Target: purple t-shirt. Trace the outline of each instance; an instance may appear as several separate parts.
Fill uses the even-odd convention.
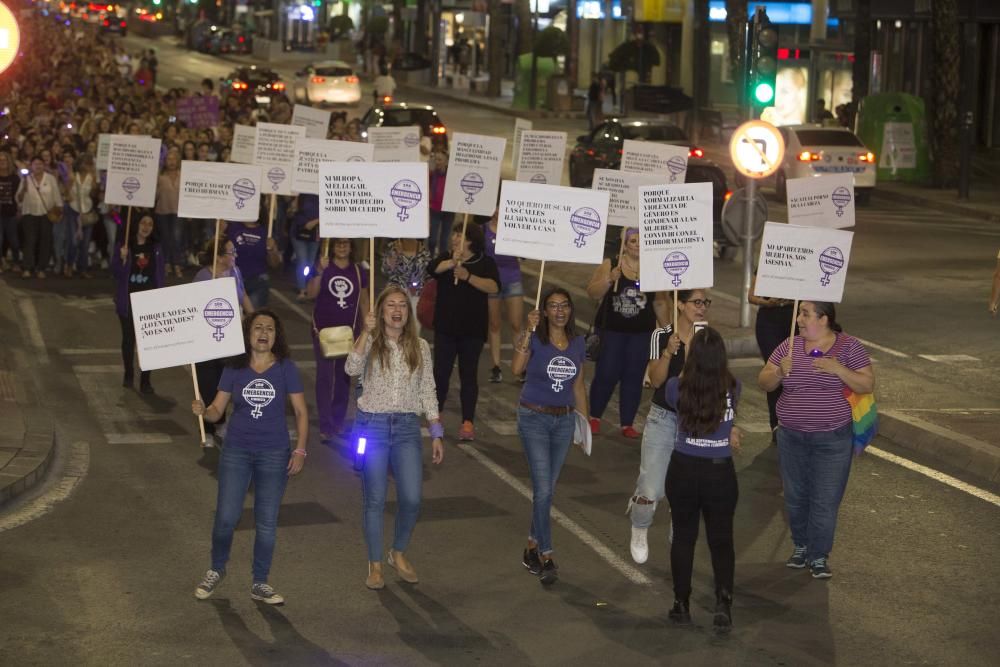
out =
[[[314,321],[317,329],[336,326],[354,326],[356,336],[362,324],[362,315],[359,310],[360,290],[368,287],[368,272],[354,264],[342,269],[332,261],[320,277],[320,287],[314,310]]]
[[[795,348],[791,375],[782,379],[782,393],[777,405],[777,414],[781,425],[791,429],[807,432],[833,431],[852,422],[851,407],[843,394],[844,384],[837,376],[819,372],[814,368],[803,338],[798,336],[794,338]],[[835,358],[848,369],[855,371],[870,365],[872,360],[859,340],[839,332],[833,345],[823,356]],[[777,366],[788,353],[789,344],[786,338],[773,352],[768,361]]]
[[[234,277],[236,284],[238,306],[242,307],[243,299],[245,292],[244,282],[239,268],[234,266],[232,270],[216,276],[216,278]],[[198,271],[194,278],[193,282],[212,280],[212,274],[210,268],[204,267]]]
[[[252,228],[240,222],[229,222],[226,231],[226,236],[233,242],[236,252],[236,263],[246,279],[253,279],[267,272],[267,228],[261,225]]]
[[[727,406],[722,420],[716,429],[711,433],[695,437],[684,431],[679,416],[678,421],[678,429],[675,442],[675,451],[692,456],[707,458],[718,458],[732,456],[730,438],[735,416],[735,409],[741,390],[741,383],[737,379],[735,388],[726,395]],[[679,377],[672,377],[666,382],[665,395],[668,406],[679,414],[678,406],[679,398]]]
[[[526,380],[520,397],[521,401],[535,405],[559,407],[575,406],[573,384],[585,361],[585,344],[583,336],[576,336],[571,339],[566,350],[560,350],[551,343],[543,344],[533,335],[530,344],[530,356],[526,370]]]
[[[234,408],[225,437],[225,445],[255,450],[288,448],[290,444],[285,415],[287,399],[290,394],[303,393],[304,389],[298,369],[289,358],[276,362],[263,373],[257,373],[251,367],[239,368],[225,367],[218,385],[218,390],[230,393]]]
[[[496,233],[491,230],[488,223],[483,225],[483,229],[485,236],[485,250],[487,255],[493,258],[497,266],[499,273],[501,285],[507,285],[521,281],[521,273],[518,259],[516,257],[496,254]]]

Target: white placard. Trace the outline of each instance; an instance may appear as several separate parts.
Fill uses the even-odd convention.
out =
[[[126,206],[154,207],[158,176],[161,140],[147,136],[113,135],[110,143],[104,203]]]
[[[230,162],[245,164],[254,164],[254,157],[256,141],[256,127],[250,126],[235,124],[233,130],[233,137],[232,146],[230,154]]]
[[[895,173],[897,169],[911,169],[917,167],[915,141],[913,124],[906,122],[886,122],[883,126],[883,139],[879,163],[879,168],[890,169]]]
[[[320,190],[320,236],[324,238],[426,238],[429,233],[429,209],[428,166],[422,162],[392,163],[362,163],[328,162],[319,166]]]
[[[310,139],[298,139],[295,151],[295,168],[293,176],[292,189],[297,193],[319,194],[319,165],[324,162],[373,162],[373,148],[371,144],[345,141]]]
[[[285,195],[292,194],[291,182],[295,164],[295,147],[297,139],[305,137],[305,128],[273,123],[257,123],[256,128],[256,135],[254,157],[254,164],[260,167],[264,178],[264,193],[269,194],[278,194]]]
[[[371,127],[367,129],[368,136],[367,141],[374,146],[374,162],[416,162],[420,160],[420,142],[421,132],[419,126],[408,126],[406,127]]]
[[[556,186],[561,185],[567,138],[566,132],[533,131],[526,130],[522,132],[518,156],[518,161],[515,165],[516,181]]]
[[[506,139],[476,134],[456,133],[452,137],[449,163],[446,179],[442,205],[442,211],[487,216],[492,216],[496,206]]]
[[[135,292],[130,295],[137,351],[141,370],[148,371],[234,356],[245,352],[245,348],[235,278],[229,277],[145,291]]]
[[[681,290],[712,287],[713,283],[713,194],[711,183],[643,186],[639,188],[640,232],[640,282],[644,291]]]
[[[305,135],[308,138],[319,139],[327,139],[331,115],[331,111],[320,109],[298,104],[297,103],[294,107],[291,125],[305,128]]]
[[[855,225],[854,175],[849,173],[785,180],[789,223],[794,225],[839,228],[851,227]]]
[[[820,227],[807,227],[771,222],[767,222],[764,229],[758,265],[755,292],[758,296],[839,303],[842,299],[850,255],[853,232]]]
[[[626,139],[624,142],[620,170],[626,172],[667,174],[669,183],[684,183],[690,147]]]
[[[496,254],[543,260],[595,264],[603,262],[604,241],[607,230],[608,192],[558,186],[542,185],[505,180],[502,184],[496,243]]]
[[[533,125],[531,121],[519,118],[515,118],[515,122],[512,149],[512,158],[511,163],[514,169],[517,167],[521,141],[524,132],[532,129]]]
[[[639,227],[638,191],[641,186],[666,184],[667,176],[660,174],[630,173],[617,170],[601,169],[595,169],[591,189],[609,192],[610,196],[608,218],[608,224],[626,227]]]
[[[120,136],[122,135],[98,134],[97,153],[95,161],[97,169],[105,171],[108,169],[108,163],[111,140],[113,136]]]
[[[178,214],[180,218],[219,219],[238,221],[258,221],[261,190],[261,170],[259,166],[193,161],[181,161],[180,192]]]

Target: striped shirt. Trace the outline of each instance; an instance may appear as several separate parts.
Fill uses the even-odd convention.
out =
[[[833,431],[852,422],[851,407],[842,393],[845,385],[841,379],[834,375],[821,373],[814,369],[803,338],[798,336],[794,338],[795,349],[791,374],[782,380],[783,390],[777,406],[778,421],[782,426],[799,431],[810,432]],[[856,371],[870,365],[871,361],[866,350],[857,339],[839,332],[833,346],[823,356],[834,357],[849,370]],[[789,344],[786,338],[770,356],[768,362],[777,365],[788,354]]]
[[[682,340],[676,355],[672,356],[668,365],[667,376],[663,384],[655,388],[652,398],[652,402],[662,408],[674,412],[673,408],[668,404],[665,395],[666,380],[680,375],[686,359],[686,347]],[[673,326],[669,324],[664,327],[658,328],[652,333],[650,341],[649,359],[651,362],[659,359],[668,345],[669,340],[673,333]]]

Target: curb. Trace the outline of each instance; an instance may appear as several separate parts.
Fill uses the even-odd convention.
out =
[[[487,98],[480,98],[470,95],[456,95],[448,93],[447,89],[426,87],[405,83],[399,83],[396,89],[414,94],[434,95],[445,98],[451,101],[469,104],[469,105],[490,110],[502,114],[519,118],[583,120],[587,119],[585,113],[576,111],[560,112],[544,110],[529,110],[515,109],[490,102]]]
[[[922,197],[918,194],[914,193],[882,189],[876,187],[873,191],[873,196],[890,202],[917,205],[947,213],[972,217],[991,222],[1000,223],[1000,210],[992,211],[975,208],[956,203],[949,202],[927,197]]]
[[[54,433],[33,432],[26,435],[22,446],[11,460],[0,472],[0,510],[16,498],[30,490],[42,480],[49,469],[56,450]]]

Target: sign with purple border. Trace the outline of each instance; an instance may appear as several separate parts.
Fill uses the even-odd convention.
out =
[[[426,238],[429,233],[429,197],[427,164],[420,162],[395,163],[326,162],[319,164],[320,236],[324,238],[363,238],[374,237],[397,238]]]
[[[840,302],[843,296],[853,237],[853,232],[822,227],[811,227],[769,222],[765,226],[761,243],[755,292],[757,296],[815,301]]]

